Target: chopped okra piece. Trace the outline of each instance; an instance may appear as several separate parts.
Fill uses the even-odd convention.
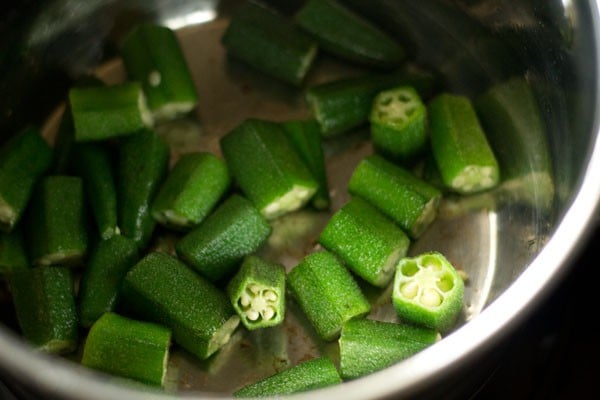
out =
[[[19,325],[24,338],[36,348],[44,352],[62,354],[74,351],[77,347],[78,335],[77,315],[73,290],[73,281],[70,270],[64,267],[54,266],[40,267],[21,269],[12,274],[9,281],[10,288]]]
[[[395,271],[395,267],[400,258],[405,256],[410,244],[410,240],[398,226],[365,200],[355,197],[332,216],[319,237],[319,242],[330,251],[340,257],[353,272],[373,285],[380,287],[386,286],[392,278]]]
[[[341,379],[335,366],[329,358],[325,357],[321,357],[311,360],[302,362],[285,370],[239,389],[233,393],[234,397],[260,397],[282,395],[303,392],[333,385],[341,383]]]
[[[32,264],[43,266],[52,265],[75,266],[81,264],[87,252],[88,246],[88,236],[86,218],[85,198],[82,179],[78,177],[68,176],[47,176],[40,181],[33,196],[27,219],[27,240]]]
[[[462,194],[467,194],[489,189],[497,185],[499,181],[499,168],[494,154],[487,140],[471,102],[467,97],[443,93],[430,102],[428,109],[431,143],[433,154],[440,170],[445,185],[452,190]]]
[[[171,329],[174,341],[191,353],[202,359],[206,359],[227,343],[239,323],[239,318],[235,313],[225,293],[186,266],[176,258],[165,253],[151,253],[139,261],[127,274],[122,284],[121,295],[125,305],[138,315],[146,319],[163,325]]]
[[[247,119],[227,134],[221,141],[221,148],[233,176],[246,195],[267,219],[273,219],[302,207],[308,202],[317,190],[318,184],[296,151],[293,145],[280,124],[273,122],[255,119]]]
[[[233,306],[245,327],[250,330],[278,325],[283,321],[285,312],[285,270],[282,265],[274,264],[255,256],[249,255],[244,260],[238,271],[227,286],[227,292]]]
[[[322,143],[322,137],[320,133],[320,128],[317,122],[313,120],[296,120],[282,123],[282,127],[290,139],[296,150],[318,183],[318,188],[311,201],[312,206],[318,210],[323,210],[329,208],[330,204],[330,200],[329,189]]]
[[[441,197],[441,192],[437,189],[414,175],[409,171],[388,161],[377,155],[371,155],[362,160],[355,169],[348,185],[348,189],[351,194],[362,197],[394,221],[412,238],[418,238],[434,220],[437,214],[437,210]]]
[[[404,258],[397,264],[393,287],[392,300],[399,317],[404,321],[417,325],[431,328],[443,332],[449,330],[455,322],[463,307],[464,285],[463,281],[458,273],[448,260],[442,254],[435,252],[421,254],[413,258]]]
[[[156,121],[168,120],[189,113],[196,105],[198,100],[194,82],[187,63],[175,33],[167,27],[147,23],[138,25],[128,34],[123,43],[121,53],[127,72],[131,79],[141,83],[146,97],[148,106]]]
[[[296,86],[301,84],[310,69],[317,54],[317,45],[308,35],[296,27],[290,20],[255,2],[245,2],[233,16],[222,38],[222,42],[229,54],[266,74]]]
[[[295,16],[295,20],[298,25],[313,36],[324,50],[343,59],[369,66],[390,68],[400,66],[406,57],[403,47],[382,30],[353,11],[336,1],[330,0],[308,0]]]
[[[308,255],[288,273],[287,282],[291,292],[302,310],[315,329],[318,335],[323,339],[329,341],[336,339],[344,323],[353,318],[366,315],[370,310],[370,304],[361,291],[357,283],[349,272],[332,253],[322,251]]]
[[[223,203],[197,227],[181,239],[176,246],[177,255],[210,281],[218,281],[232,274],[239,263],[245,256],[255,252],[271,233],[271,227],[250,201],[240,195],[234,194]]]
[[[129,82],[117,85],[109,86],[74,87],[69,91],[69,97],[75,132],[75,142],[104,140],[119,136],[132,134],[153,125],[152,115],[147,108],[146,101],[140,83],[136,82]]]
[[[118,295],[122,280],[127,273],[139,259],[137,244],[131,239],[120,235],[116,235],[106,240],[100,241],[90,255],[81,278],[78,296],[79,318],[81,326],[88,328],[104,313],[114,310],[118,300]]]
[[[426,127],[426,108],[414,88],[405,86],[382,91],[375,98],[370,116],[371,137],[375,148],[378,152],[391,159],[405,163],[409,163],[422,153],[427,142]]]
[[[81,365],[117,376],[131,379],[154,386],[164,386],[171,339],[171,333],[169,329],[157,324],[130,319],[108,311],[100,317],[92,326],[86,339],[81,360]]]
[[[156,223],[151,213],[151,207],[152,201],[168,171],[168,164],[170,155],[168,145],[154,131],[143,131],[124,139],[119,148],[119,160],[117,172],[118,225],[122,234],[135,240],[139,247],[144,248],[147,244],[154,230]]]
[[[113,161],[109,152],[102,144],[96,143],[84,143],[74,147],[76,160],[77,159],[75,168],[77,173],[83,180],[85,193],[97,226],[100,238],[104,240],[120,233],[118,226],[117,205],[117,194]]]
[[[0,232],[0,278],[9,278],[13,271],[29,268],[30,266],[21,228],[17,228],[8,233]]]
[[[173,229],[185,230],[197,225],[211,212],[230,185],[230,179],[227,166],[223,160],[210,153],[190,153],[182,156],[177,162],[162,185],[152,204],[152,215],[160,224]]]
[[[438,332],[432,329],[403,324],[384,322],[366,319],[354,319],[347,322],[342,329],[339,340],[340,358],[340,374],[343,379],[354,379],[378,371],[407,358],[426,348],[437,341],[440,336]]]
[[[35,185],[51,164],[52,158],[52,150],[40,135],[36,128],[27,128],[6,142],[0,150],[0,231],[10,232],[20,220],[29,201]]]

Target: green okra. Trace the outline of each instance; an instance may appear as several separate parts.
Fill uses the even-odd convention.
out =
[[[377,155],[371,155],[362,160],[355,169],[348,184],[348,189],[351,194],[362,197],[369,202],[394,221],[412,238],[418,238],[430,224],[434,221],[441,198],[441,192],[409,171],[388,161]]]
[[[247,196],[267,219],[273,219],[302,207],[308,202],[317,190],[318,184],[295,150],[293,144],[279,123],[255,119],[247,119],[221,139],[221,148],[229,168],[236,181]]]
[[[176,250],[179,257],[209,280],[215,282],[227,277],[234,272],[240,262],[245,256],[255,252],[271,233],[271,227],[250,201],[240,195],[234,194],[225,201],[197,227],[182,238],[176,245]]]
[[[146,97],[148,106],[156,121],[168,120],[189,113],[197,105],[198,99],[193,79],[183,52],[176,35],[169,27],[146,23],[137,25],[127,36],[123,42],[121,53],[125,67],[131,79],[141,83]]]
[[[288,273],[287,284],[300,307],[321,338],[328,341],[336,339],[344,323],[353,318],[366,315],[370,310],[370,304],[361,291],[358,285],[350,273],[333,254],[325,251],[320,251],[307,256]]]
[[[389,68],[397,67],[403,63],[406,57],[404,48],[389,35],[372,23],[339,2],[331,0],[308,0],[295,15],[295,22],[316,39],[320,47],[327,52],[349,61],[369,66]]]
[[[407,358],[435,343],[440,336],[437,331],[429,328],[418,327],[410,325],[364,319],[355,319],[349,321],[343,326],[339,340],[340,358],[340,374],[343,379],[354,379],[375,372]]]
[[[165,327],[152,323],[134,320],[108,311],[100,317],[92,326],[86,339],[81,360],[81,364],[87,367],[117,376],[135,380],[147,384],[155,386],[164,386],[171,339],[171,331]]]
[[[281,265],[272,263],[250,254],[245,258],[236,274],[227,285],[227,293],[233,306],[240,318],[243,325],[250,330],[278,325],[283,321],[285,313],[285,281],[286,277],[285,268]]]
[[[329,208],[331,202],[329,192],[329,188],[322,142],[322,137],[320,133],[320,128],[317,122],[313,120],[295,120],[282,123],[282,127],[290,139],[296,150],[318,183],[318,188],[311,200],[312,206],[318,210],[324,210]]]
[[[40,181],[32,198],[27,221],[27,229],[26,233],[30,257],[33,264],[42,266],[49,265],[76,266],[81,264],[88,250],[88,238],[85,199],[82,178],[70,176],[47,176]]]
[[[4,277],[9,278],[12,273],[19,270],[29,268],[30,266],[22,232],[22,230],[18,227],[9,233],[0,232],[0,278]]]
[[[188,351],[201,359],[206,359],[224,345],[229,339],[239,323],[239,318],[235,313],[226,294],[174,257],[164,253],[150,253],[141,260],[126,274],[121,290],[122,299],[127,306],[140,316],[170,328],[175,342]]]
[[[108,239],[100,241],[90,255],[86,264],[80,283],[78,297],[79,322],[81,326],[88,328],[105,312],[114,311],[117,304],[121,283],[125,275],[139,259],[137,244],[131,239],[120,235],[116,235]]]
[[[463,194],[467,194],[489,189],[497,185],[500,179],[498,163],[486,137],[473,106],[471,102],[467,97],[443,93],[431,101],[428,106],[431,147],[445,185],[452,190]]]
[[[440,252],[428,252],[415,257],[401,259],[397,266],[393,286],[392,298],[393,304],[401,320],[417,325],[431,328],[443,332],[448,331],[455,322],[463,307],[464,287],[463,281],[454,267]]]
[[[152,203],[152,215],[156,221],[167,227],[183,230],[188,229],[199,224],[213,209],[230,186],[230,178],[227,166],[224,161],[212,154],[203,152],[204,153],[189,153],[182,156],[177,162],[162,185]]]
[[[329,358],[325,357],[320,357],[309,361],[305,361],[269,377],[243,387],[233,393],[234,397],[260,397],[282,395],[303,392],[333,385],[341,383],[341,379],[335,366]]]
[[[78,330],[77,315],[73,290],[73,281],[70,270],[64,267],[57,266],[28,268],[16,271],[11,275],[9,283],[15,310],[20,328],[24,338],[36,348],[44,352],[62,354],[71,352],[76,349],[78,340]]]
[[[299,29],[290,21],[281,15],[257,3],[250,1],[243,4],[233,16],[222,38],[222,42],[229,54],[268,75],[293,85],[301,85],[312,65],[317,53],[317,45],[308,35]]]
[[[369,119],[370,121],[371,137],[375,148],[378,152],[387,157],[405,164],[409,163],[418,157],[423,151],[427,144],[426,121],[426,108],[415,89],[408,86],[402,86],[380,92],[374,99],[373,106]]]
[[[397,262],[406,255],[411,241],[398,226],[365,200],[355,197],[332,216],[320,235],[319,240],[320,244],[343,260],[346,265],[357,275],[373,285],[383,287],[389,283],[393,276]]]
[[[30,127],[19,133],[6,142],[0,150],[0,231],[10,232],[20,220],[31,197],[35,184],[48,168],[52,160],[52,150],[42,137],[36,128]]]
[[[154,230],[156,223],[151,213],[151,204],[164,178],[167,174],[170,155],[168,145],[153,131],[143,131],[123,139],[119,149],[119,159],[117,171],[117,190],[118,224],[121,234],[133,239],[143,249],[148,243]]]
[[[91,209],[97,228],[100,238],[104,240],[120,233],[118,225],[117,200],[117,194],[113,161],[109,150],[100,143],[85,143],[74,146],[76,162],[75,170],[82,179],[87,201]]]

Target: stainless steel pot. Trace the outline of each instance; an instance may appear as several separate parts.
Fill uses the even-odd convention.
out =
[[[444,383],[454,382],[465,374],[485,373],[486,357],[560,284],[595,223],[600,196],[599,93],[600,5],[597,1],[423,0],[417,4],[408,0],[380,0],[365,2],[350,0],[346,3],[374,20],[405,43],[414,61],[439,73],[445,89],[475,97],[491,85],[514,76],[524,77],[536,94],[545,125],[547,147],[530,148],[515,144],[514,152],[520,154],[522,174],[533,173],[534,160],[546,151],[552,161],[552,183],[534,178],[486,195],[445,201],[441,217],[413,247],[413,253],[429,249],[443,250],[469,274],[466,308],[461,326],[434,346],[401,363],[361,379],[319,391],[302,394],[297,398],[399,398],[435,396]],[[218,40],[236,1],[199,0],[127,1],[105,0],[85,1],[61,0],[50,2],[25,2],[4,16],[0,76],[0,135],[8,135],[27,123],[41,123],[50,139],[70,82],[92,69],[110,82],[124,78],[116,57],[118,41],[129,27],[142,20],[156,20],[178,29],[202,99],[196,118],[161,127],[163,134],[192,137],[184,149],[200,148],[218,151],[217,138],[248,116],[282,119],[307,115],[298,92],[274,83],[226,58]],[[239,367],[239,347],[232,346],[234,357],[216,367],[191,361],[185,354],[177,354],[172,369],[176,371],[169,394],[148,392],[79,367],[75,362],[36,353],[5,324],[0,324],[0,368],[4,375],[46,398],[84,399],[161,399],[176,396],[199,398],[221,397],[240,384],[245,373],[258,367],[246,358],[246,367]],[[321,228],[327,216],[299,213],[277,224],[284,240],[271,242],[264,251],[290,267],[306,249],[305,240]],[[334,207],[346,201],[345,184],[355,162],[371,150],[360,131],[345,140],[329,144],[329,175],[336,193]],[[322,60],[312,82],[360,72],[331,59]],[[299,349],[286,351],[292,361],[324,351],[307,334],[297,338]],[[274,5],[291,12],[298,2],[272,1]],[[306,231],[289,233],[289,224],[298,226],[299,221],[308,222]],[[385,303],[375,311],[383,319],[391,318]],[[446,399],[453,395],[444,389]]]

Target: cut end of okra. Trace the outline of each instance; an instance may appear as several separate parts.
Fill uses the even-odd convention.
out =
[[[240,323],[240,319],[238,315],[233,315],[213,334],[208,343],[207,348],[206,355],[205,359],[209,357],[220,349],[226,344],[228,343],[232,335]]]
[[[291,190],[286,193],[282,196],[274,200],[268,205],[261,209],[261,213],[268,219],[271,220],[279,217],[287,213],[291,210],[296,210],[302,207],[312,196],[315,192],[315,188],[313,186],[309,187],[304,186],[294,185]]]
[[[262,321],[266,322],[273,321],[278,316],[278,312],[276,308],[278,301],[280,297],[278,293],[271,288],[260,284],[253,283],[246,286],[237,303],[243,314],[247,320],[253,322]]]
[[[79,265],[83,261],[84,255],[81,251],[59,251],[59,252],[48,254],[38,258],[34,260],[35,265],[42,266],[48,266],[62,264],[60,265],[70,266]]]
[[[0,196],[0,230],[7,232],[14,226],[14,221],[16,221],[18,216],[14,209]]]
[[[464,285],[463,281],[458,273],[448,260],[441,253],[431,252],[412,258],[404,258],[398,264],[395,277],[392,297],[393,303],[400,318],[408,322],[418,325],[432,328],[442,332],[448,330],[455,321],[463,307]]]
[[[467,165],[452,179],[450,186],[456,190],[465,193],[472,193],[482,191],[496,186],[499,180],[498,169],[492,166]]]

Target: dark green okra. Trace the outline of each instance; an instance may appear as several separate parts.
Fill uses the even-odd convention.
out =
[[[499,181],[499,168],[494,154],[487,140],[471,102],[467,97],[443,93],[431,101],[428,106],[431,145],[433,154],[437,163],[445,185],[452,190],[463,194],[467,194],[489,189],[497,185]]]
[[[250,201],[240,195],[234,194],[222,204],[197,227],[181,239],[176,246],[176,250],[179,257],[211,281],[217,281],[231,275],[242,259],[247,255],[256,251],[269,235],[271,231],[271,227]]]
[[[20,328],[24,338],[36,348],[44,352],[62,354],[74,351],[77,347],[78,333],[77,313],[75,303],[73,289],[73,281],[70,270],[64,267],[56,266],[21,269],[12,273],[9,283],[15,310]]]
[[[70,89],[69,98],[75,133],[75,142],[104,140],[115,137],[132,134],[153,125],[152,115],[147,108],[145,97],[140,83],[134,81],[112,86],[75,87]]]
[[[9,277],[15,271],[27,268],[30,266],[21,228],[17,228],[8,233],[0,232],[0,278]]]
[[[140,248],[144,248],[150,239],[156,224],[151,214],[151,207],[152,201],[167,173],[170,154],[169,149],[165,142],[154,131],[143,131],[123,139],[119,149],[119,159],[117,175],[118,225],[122,234],[134,240]]]
[[[256,256],[249,255],[244,260],[236,274],[227,285],[227,293],[233,306],[245,327],[250,330],[278,325],[283,321],[285,313],[285,280],[286,276],[285,269],[282,265],[271,263]]]
[[[187,350],[201,359],[206,359],[224,345],[238,325],[239,319],[225,294],[174,257],[164,253],[151,253],[138,262],[127,274],[122,284],[121,295],[125,305],[138,315],[149,320],[162,324],[171,329],[174,341]]]
[[[354,171],[348,185],[348,189],[350,193],[365,199],[398,224],[411,238],[418,238],[436,217],[438,207],[441,197],[441,192],[437,189],[405,169],[390,162],[377,155],[367,157],[360,162]]]
[[[52,265],[75,266],[81,264],[87,252],[88,246],[88,238],[85,199],[82,179],[78,177],[66,176],[47,176],[40,181],[32,198],[27,219],[27,239],[30,257],[33,265]]]
[[[344,324],[339,340],[340,358],[340,374],[343,379],[354,379],[380,370],[409,357],[426,348],[437,341],[440,335],[433,329],[418,327],[410,325],[364,319],[353,319]]]
[[[237,390],[233,393],[234,397],[262,397],[289,394],[307,391],[334,385],[341,383],[341,379],[335,366],[331,360],[326,357],[322,357],[300,363],[283,371]]]
[[[120,52],[130,79],[141,82],[147,101],[148,105],[156,121],[168,120],[188,113],[196,106],[198,99],[193,79],[186,60],[175,33],[167,27],[147,23],[138,25],[126,36]]]
[[[114,310],[118,300],[118,295],[122,280],[125,275],[139,259],[137,244],[131,239],[120,235],[116,235],[106,240],[100,241],[90,255],[82,276],[78,295],[79,317],[81,326],[88,328],[104,313]]]
[[[243,4],[233,16],[222,38],[222,42],[229,54],[266,74],[293,85],[300,85],[309,71],[317,52],[317,45],[309,36],[300,30],[290,21],[284,17],[257,3],[251,1]]]
[[[415,257],[402,259],[397,266],[393,285],[392,300],[399,317],[404,321],[445,332],[450,329],[455,322],[463,307],[464,285],[463,281],[458,273],[452,265],[440,252],[428,252]]]
[[[298,153],[318,183],[318,188],[311,200],[312,206],[318,210],[328,209],[331,203],[329,192],[329,188],[322,142],[322,137],[320,133],[320,128],[317,122],[313,120],[295,120],[282,123],[283,128]]]
[[[366,315],[370,310],[370,304],[361,291],[358,285],[350,273],[331,252],[322,251],[308,255],[288,273],[287,284],[292,294],[320,337],[325,340],[330,341],[336,339],[344,323],[353,318]]]
[[[165,381],[171,336],[170,330],[157,324],[130,319],[108,311],[96,321],[91,328],[85,342],[81,363],[83,365],[103,372],[157,386],[163,386]]]
[[[52,160],[52,150],[40,135],[36,128],[27,128],[6,142],[0,151],[0,231],[10,232],[20,220],[29,201],[36,183],[49,167]]]
[[[371,284],[380,287],[386,286],[393,277],[398,260],[406,255],[411,241],[398,226],[365,200],[355,197],[332,216],[320,235],[319,242],[330,251],[340,257],[353,272]]]
[[[210,153],[190,153],[182,156],[177,162],[162,185],[152,204],[152,214],[155,220],[165,226],[176,229],[188,229],[200,223],[213,209],[229,187],[230,183],[230,178],[227,166],[223,160]]]
[[[408,86],[402,86],[380,92],[374,99],[373,106],[369,119],[370,120],[371,136],[375,149],[380,153],[389,158],[407,164],[416,159],[424,150],[427,142],[426,125],[426,108],[415,89]]]
[[[308,0],[295,15],[295,20],[298,25],[313,36],[325,51],[351,62],[359,63],[364,65],[388,68],[397,67],[402,64],[406,57],[403,47],[378,27],[355,12],[336,1],[330,0]]]
[[[318,184],[295,150],[293,145],[280,124],[273,122],[255,119],[247,119],[221,139],[221,148],[230,170],[236,181],[247,196],[267,219],[273,219],[282,215],[300,208],[308,202],[317,190]]]

